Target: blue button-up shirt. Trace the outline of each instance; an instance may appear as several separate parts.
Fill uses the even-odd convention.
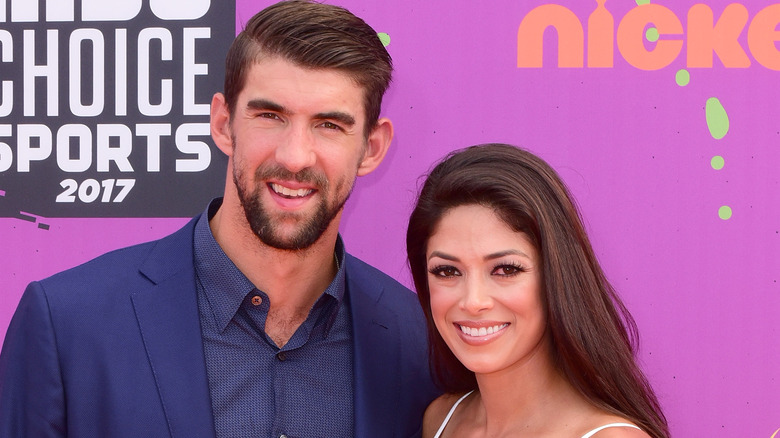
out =
[[[337,241],[336,252],[339,268],[336,276],[311,309],[307,318],[283,347],[279,348],[264,331],[270,303],[269,296],[255,287],[224,253],[211,232],[208,221],[222,204],[216,199],[201,216],[196,225],[194,241],[199,310],[213,414],[217,437],[348,437],[353,435],[353,350],[351,320],[345,293],[344,246],[341,238]]]

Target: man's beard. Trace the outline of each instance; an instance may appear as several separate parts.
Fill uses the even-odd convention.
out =
[[[308,248],[319,239],[342,208],[351,194],[352,186],[343,199],[336,199],[335,205],[328,205],[327,196],[330,184],[324,176],[307,169],[293,173],[279,166],[271,167],[259,167],[255,173],[255,181],[264,181],[272,178],[282,180],[292,180],[313,185],[321,196],[320,201],[312,215],[307,219],[296,213],[282,213],[279,219],[296,218],[301,222],[297,231],[288,237],[282,235],[263,206],[261,200],[261,191],[270,189],[263,183],[259,183],[251,190],[243,185],[243,171],[236,166],[233,170],[233,179],[247,220],[254,234],[265,244],[276,249],[296,251]],[[340,191],[344,183],[340,182],[335,188],[336,194]]]

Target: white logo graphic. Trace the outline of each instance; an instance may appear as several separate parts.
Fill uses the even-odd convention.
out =
[[[154,14],[159,18],[165,20],[194,20],[203,16],[208,12],[210,5],[210,0],[151,0],[150,6]],[[102,0],[93,0],[96,1],[104,1]]]
[[[40,14],[40,2],[45,2],[46,17],[45,22],[75,22],[75,0],[0,0],[0,22],[6,22],[7,2],[11,2],[11,22],[35,22],[42,21]],[[81,0],[81,17],[83,21],[130,21],[138,15],[142,7],[142,0]],[[153,14],[163,20],[195,20],[201,18],[207,13],[210,7],[211,0],[148,0]]]

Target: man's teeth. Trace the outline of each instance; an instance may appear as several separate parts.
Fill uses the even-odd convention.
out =
[[[289,197],[303,197],[308,195],[314,190],[310,189],[291,189],[275,183],[271,183],[271,187],[274,192],[281,195]]]
[[[476,328],[468,327],[463,325],[459,325],[459,327],[464,334],[471,336],[485,336],[499,331],[508,326],[508,322],[503,324],[497,325],[489,327],[484,327]]]

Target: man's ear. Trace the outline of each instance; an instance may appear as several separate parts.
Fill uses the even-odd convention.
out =
[[[363,176],[368,174],[376,169],[383,160],[388,150],[393,137],[393,126],[391,121],[386,118],[380,118],[374,128],[369,135],[363,158],[358,168],[357,176]]]
[[[212,138],[219,149],[229,157],[233,155],[233,146],[230,122],[230,114],[225,100],[225,96],[221,93],[215,93],[212,99],[210,110],[210,127]]]

